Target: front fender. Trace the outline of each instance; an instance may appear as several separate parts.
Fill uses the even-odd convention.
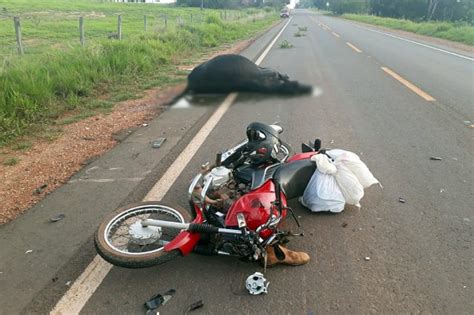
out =
[[[164,246],[164,250],[168,252],[177,249],[180,251],[183,256],[188,255],[194,248],[202,236],[198,233],[192,233],[187,231],[183,231],[177,235],[171,242]],[[204,223],[204,218],[201,209],[195,205],[194,207],[196,215],[192,223]]]

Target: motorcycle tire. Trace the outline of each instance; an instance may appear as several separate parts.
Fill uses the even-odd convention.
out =
[[[116,266],[133,269],[150,267],[164,263],[173,259],[180,255],[180,250],[165,251],[162,237],[166,228],[149,227],[145,228],[141,227],[139,215],[143,218],[152,217],[161,214],[174,218],[170,221],[184,223],[189,223],[192,219],[188,211],[181,207],[160,202],[141,202],[119,208],[107,216],[100,225],[95,235],[95,247],[99,255],[108,262]],[[177,234],[167,241],[168,242],[175,238],[180,231],[178,230],[167,229],[166,232],[170,231]],[[127,242],[122,242],[125,248],[120,248],[116,242],[121,238]],[[121,231],[117,239],[113,239],[113,233]],[[156,235],[142,234],[145,232]],[[126,222],[131,222],[127,227]],[[161,242],[161,246],[156,243]],[[148,246],[148,250],[143,250]],[[164,220],[161,217],[157,219]],[[154,248],[150,248],[153,244]]]

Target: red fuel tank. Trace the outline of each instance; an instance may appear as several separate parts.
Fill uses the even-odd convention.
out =
[[[252,230],[256,230],[261,225],[267,222],[272,208],[272,204],[275,200],[275,189],[273,181],[269,180],[260,187],[248,193],[237,200],[228,211],[225,222],[226,227],[238,227],[237,214],[243,212],[248,228]],[[283,193],[281,194],[283,207],[286,207],[286,199]],[[274,208],[274,214],[277,215],[277,210]],[[286,216],[286,211],[284,209],[283,216]]]

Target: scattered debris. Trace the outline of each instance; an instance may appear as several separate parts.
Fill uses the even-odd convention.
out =
[[[145,307],[149,310],[154,310],[158,308],[159,306],[164,305],[169,301],[176,292],[176,290],[172,289],[164,293],[163,295],[159,293],[153,296],[147,301],[144,303]]]
[[[48,186],[47,184],[44,184],[39,187],[35,189],[34,194],[36,195],[40,195]]]
[[[29,254],[33,252],[33,250],[29,250],[25,251],[25,254]]]
[[[143,123],[142,125],[143,127],[147,127],[149,125],[147,123]]]
[[[270,282],[269,282],[264,278],[263,274],[259,272],[255,272],[255,273],[249,276],[246,281],[246,287],[250,294],[253,295],[258,295],[262,293],[268,293],[267,289]]]
[[[54,222],[53,223],[60,221],[65,218],[65,214],[59,214],[58,216],[50,218],[50,222]]]
[[[334,144],[334,140],[331,140],[330,144]]]
[[[341,226],[344,228],[348,226],[348,223],[347,222],[343,222]]]
[[[366,261],[370,261],[370,257],[369,256],[365,256],[367,257],[364,257],[365,262]]]
[[[444,159],[440,157],[436,157],[432,156],[431,158],[430,156],[430,160],[434,160],[439,161]]]
[[[70,286],[72,282],[70,281],[68,281],[64,284],[69,287]]]
[[[405,199],[401,197],[399,199],[400,204],[401,203],[406,203],[406,199]]]
[[[52,280],[52,282],[56,282],[58,279],[58,277],[53,277]]]
[[[463,221],[466,222],[470,222],[472,221],[468,218],[463,218]]]
[[[198,301],[194,303],[193,303],[187,307],[187,308],[184,312],[185,315],[192,311],[193,311],[200,308],[204,306],[203,302],[201,301],[203,300],[200,300]]]
[[[453,156],[452,160],[457,161],[458,159],[454,157]]]
[[[152,141],[152,148],[160,148],[166,140],[166,138],[159,138],[156,140]]]
[[[446,192],[444,191],[446,190],[442,188],[441,190],[440,188],[440,193]]]

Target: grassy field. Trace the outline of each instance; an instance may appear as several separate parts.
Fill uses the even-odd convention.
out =
[[[0,145],[10,142],[17,137],[56,123],[63,114],[71,111],[75,113],[71,121],[92,115],[97,111],[110,110],[114,102],[135,97],[140,90],[152,87],[165,85],[185,79],[185,74],[177,70],[179,64],[188,64],[219,46],[241,39],[248,38],[269,26],[279,18],[274,12],[260,10],[232,11],[201,10],[189,8],[177,8],[150,4],[104,3],[92,0],[0,0]],[[19,16],[22,21],[23,42],[25,47],[25,56],[19,57],[16,52],[13,16]],[[78,20],[81,15],[85,20],[86,46],[81,48],[79,41]],[[123,40],[109,39],[110,35],[117,31],[117,15],[122,15]],[[111,94],[105,101],[96,101],[97,95]],[[147,15],[147,33],[144,29],[144,15]]]
[[[423,35],[431,36],[450,40],[463,43],[470,45],[474,45],[474,26],[460,22],[460,24],[447,22],[421,22],[419,23],[408,20],[395,19],[391,18],[386,18],[369,15],[345,14],[341,17],[348,19],[385,27],[407,31]]]

